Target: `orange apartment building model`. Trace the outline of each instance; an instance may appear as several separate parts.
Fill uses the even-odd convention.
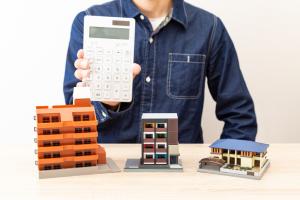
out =
[[[38,156],[38,160],[37,163],[39,171],[39,178],[44,178],[59,177],[79,175],[103,173],[116,172],[120,171],[114,162],[106,156],[105,148],[97,143],[98,134],[97,129],[98,122],[97,121],[94,108],[89,98],[84,99],[77,99],[74,101],[74,105],[61,105],[50,108],[47,106],[36,106],[36,118],[37,126],[35,129],[37,133],[37,137],[36,141],[38,147],[36,152]]]

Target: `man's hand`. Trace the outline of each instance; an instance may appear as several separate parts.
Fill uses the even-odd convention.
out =
[[[85,81],[88,77],[90,73],[90,64],[88,60],[86,59],[84,59],[84,51],[81,49],[80,49],[77,54],[77,59],[74,64],[76,68],[74,75],[76,78],[82,81]],[[133,79],[134,78],[140,73],[141,69],[140,65],[134,63],[132,70],[133,75]],[[120,103],[121,102],[101,102],[113,108],[117,107]],[[85,86],[83,82],[79,82],[77,85],[77,87]]]

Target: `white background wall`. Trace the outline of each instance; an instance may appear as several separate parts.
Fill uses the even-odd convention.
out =
[[[219,1],[215,0],[194,0],[189,2],[208,10],[222,18],[234,41],[240,57],[241,67],[255,102],[259,126],[258,140],[270,143],[279,142],[300,142],[300,38],[300,0],[250,0],[246,1],[234,0]],[[0,142],[11,142],[32,143],[35,136],[33,131],[34,123],[32,119],[36,105],[64,104],[62,88],[64,65],[72,20],[78,12],[93,4],[105,2],[100,0],[54,0],[50,1],[32,0],[12,0],[5,3],[1,2],[0,23],[0,72],[1,76],[0,121],[1,127],[0,131],[1,137]],[[215,105],[207,91],[203,121],[204,132],[206,143],[217,139],[222,128],[222,123],[216,120],[214,114]]]

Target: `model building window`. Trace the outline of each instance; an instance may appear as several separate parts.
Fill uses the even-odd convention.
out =
[[[154,145],[152,144],[146,144],[145,143],[144,148],[149,149],[153,149],[154,147]]]
[[[58,152],[54,153],[53,154],[53,158],[59,158],[60,157],[60,153]]]
[[[229,163],[232,165],[236,164],[235,163],[235,158],[230,157]]]
[[[223,153],[228,153],[228,150],[227,149],[223,149]]]
[[[52,146],[51,145],[51,143],[49,142],[43,142],[43,146],[46,147]]]
[[[93,153],[90,151],[86,151],[85,150],[84,155],[91,155]]]
[[[145,138],[149,139],[153,139],[153,134],[145,134]]]
[[[52,168],[52,166],[50,165],[45,165],[44,168],[44,170],[51,170]]]
[[[82,156],[84,154],[80,151],[77,151],[75,154],[75,156]]]
[[[58,165],[54,165],[53,168],[54,169],[61,169],[61,165],[57,164]]]
[[[166,154],[156,154],[157,159],[166,159]]]
[[[83,163],[76,163],[75,166],[77,168],[83,167]]]
[[[89,121],[89,117],[90,119],[89,115],[83,115],[83,121]]]
[[[49,123],[50,122],[50,118],[48,117],[43,117],[42,119],[43,123]]]
[[[74,115],[73,118],[74,121],[81,121],[81,116],[79,115]]]
[[[77,145],[82,144],[82,140],[76,140],[75,143]]]
[[[85,162],[85,167],[89,167],[93,165],[92,164],[91,162]]]
[[[241,155],[241,151],[237,151],[237,155]]]
[[[57,116],[52,116],[51,119],[52,122],[59,122],[59,117]]]
[[[151,154],[147,154],[145,155],[146,159],[153,159],[153,155]]]
[[[86,132],[91,132],[91,128],[89,127],[85,127],[84,130],[84,132],[88,133]]]
[[[91,139],[85,139],[84,142],[84,144],[91,144]]]
[[[43,135],[50,135],[51,133],[51,131],[49,130],[43,130]]]
[[[58,141],[53,141],[52,144],[54,146],[60,146],[60,142]]]
[[[154,124],[152,123],[145,123],[145,128],[154,128]]]
[[[166,145],[164,144],[158,144],[157,147],[159,149],[165,149],[166,147]]]
[[[52,132],[52,134],[59,134],[60,132],[60,130],[58,129],[53,129]]]
[[[157,123],[157,128],[166,128],[167,126],[167,124],[165,123]]]
[[[157,133],[156,136],[158,138],[166,138],[166,134],[161,133]]]
[[[44,153],[44,157],[45,159],[50,158],[51,158],[51,154],[49,153]]]
[[[81,133],[82,132],[82,128],[75,128],[75,133]]]
[[[237,158],[237,165],[241,165],[241,158]]]
[[[178,156],[170,156],[170,164],[178,164]]]
[[[255,168],[256,167],[260,167],[260,161],[259,160],[255,160],[254,163]]]
[[[223,156],[222,160],[223,159],[226,163],[228,159],[227,156]]]

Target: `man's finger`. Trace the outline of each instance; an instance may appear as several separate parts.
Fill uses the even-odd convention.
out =
[[[84,57],[84,53],[83,49],[80,49],[77,53],[77,58],[79,59],[83,59]]]
[[[89,69],[85,70],[81,69],[77,69],[74,74],[75,77],[80,80],[86,80],[87,78],[90,74],[90,70]]]
[[[133,78],[135,78],[139,73],[140,75],[141,70],[141,66],[138,64],[134,63],[134,65],[132,69],[133,74]]]
[[[78,69],[89,69],[90,67],[88,60],[84,59],[77,59],[74,64],[74,66]]]

